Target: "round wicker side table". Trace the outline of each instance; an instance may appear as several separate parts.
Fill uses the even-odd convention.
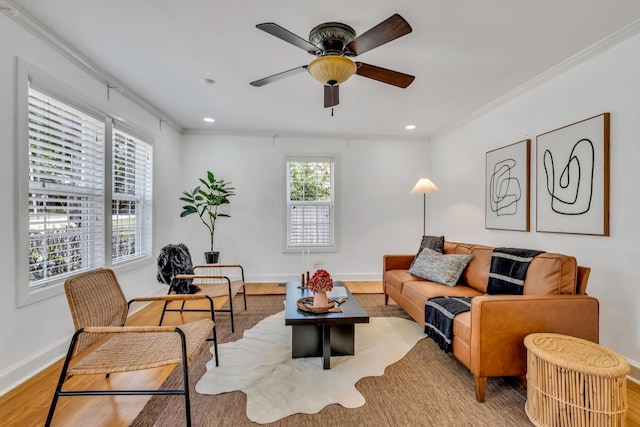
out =
[[[573,337],[548,333],[534,333],[525,337],[524,343],[527,349],[527,398],[525,410],[531,422],[537,426],[571,427],[600,426],[626,426],[627,395],[626,375],[630,370],[630,366],[626,359],[609,349],[589,341]]]

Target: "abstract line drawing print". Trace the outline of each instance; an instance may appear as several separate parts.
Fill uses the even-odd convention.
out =
[[[512,172],[516,166],[516,160],[510,158],[497,162],[494,166],[490,179],[489,188],[489,198],[492,212],[499,216],[508,215],[516,215],[518,211],[518,203],[522,196],[522,191],[519,179],[512,176]]]
[[[490,229],[520,231],[529,231],[530,223],[530,180],[529,176],[530,168],[530,140],[528,139],[486,152],[485,179],[485,228]]]
[[[550,198],[550,207],[555,213],[563,215],[583,215],[590,210],[593,196],[595,159],[595,149],[591,140],[584,138],[575,143],[564,166],[560,164],[561,172],[557,171],[553,154],[548,149],[544,151],[543,162],[546,180],[546,188]],[[557,159],[559,164],[562,159]]]
[[[541,232],[609,236],[609,177],[610,113],[603,113],[556,129],[537,136],[536,157],[536,231]]]

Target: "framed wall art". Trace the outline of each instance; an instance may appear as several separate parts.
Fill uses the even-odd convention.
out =
[[[486,153],[485,188],[485,229],[496,229],[522,231],[530,231],[530,140],[528,139],[493,150]]]
[[[536,231],[544,232],[581,234],[609,236],[609,129],[610,113],[604,113],[537,136],[536,159]]]

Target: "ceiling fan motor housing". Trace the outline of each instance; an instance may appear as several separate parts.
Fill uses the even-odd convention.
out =
[[[337,22],[328,22],[318,25],[309,32],[309,41],[302,38],[273,22],[268,22],[256,25],[257,28],[299,48],[316,57],[311,63],[276,74],[250,83],[253,86],[261,86],[301,72],[306,71],[318,81],[324,85],[324,108],[337,106],[339,102],[339,86],[355,74],[377,81],[406,89],[416,77],[410,75],[360,62],[354,62],[351,58],[355,57],[412,32],[411,26],[403,17],[396,13],[358,36],[353,28],[343,23]]]
[[[356,36],[355,30],[351,27],[345,24],[337,22],[330,22],[318,25],[311,30],[309,36],[309,42],[322,51],[321,55],[347,55],[354,56],[351,52],[345,50],[346,45],[350,43]]]

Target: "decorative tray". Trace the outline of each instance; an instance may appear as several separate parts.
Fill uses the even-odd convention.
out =
[[[322,314],[330,312],[335,306],[335,302],[332,300],[328,301],[329,305],[321,307],[317,307],[313,306],[313,302],[314,296],[304,297],[298,299],[297,304],[298,309],[305,312],[316,314]]]

